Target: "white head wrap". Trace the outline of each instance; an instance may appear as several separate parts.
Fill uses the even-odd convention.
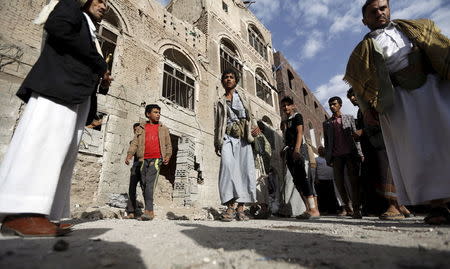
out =
[[[45,23],[48,18],[48,17],[55,7],[59,2],[59,0],[51,0],[41,11],[38,16],[37,16],[33,22],[35,24],[40,25]],[[88,0],[78,0],[78,3],[79,1],[81,7],[82,7],[86,4]]]

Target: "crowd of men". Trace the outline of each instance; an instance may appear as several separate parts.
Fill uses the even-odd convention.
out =
[[[361,219],[364,213],[375,213],[383,220],[398,220],[412,215],[404,205],[430,204],[431,208],[424,220],[428,224],[450,224],[450,212],[446,204],[450,196],[450,184],[448,180],[450,157],[448,139],[450,132],[450,42],[430,20],[390,20],[389,0],[367,0],[362,8],[363,23],[371,30],[351,53],[344,79],[352,87],[346,95],[354,105],[359,106],[357,120],[352,116],[341,113],[342,99],[336,96],[329,99],[328,103],[333,115],[323,123],[325,147],[319,150],[327,166],[332,167],[334,186],[341,201],[340,215]],[[254,167],[249,146],[260,135],[260,130],[252,117],[252,112],[248,107],[244,92],[236,90],[238,74],[230,70],[224,72],[222,78],[225,94],[216,107],[215,150],[222,158],[219,181],[222,203],[228,206],[222,218],[228,221],[235,218],[236,210],[233,204],[238,203],[238,220],[246,220],[241,214],[244,203],[255,203]],[[284,135],[284,160],[306,208],[304,212],[295,217],[299,219],[318,219],[321,199],[317,194],[311,171],[311,154],[303,136],[303,117],[295,109],[293,99],[287,96],[281,100],[280,106],[285,114],[285,120],[282,124]],[[321,181],[330,180],[330,173],[324,173],[328,178],[317,178],[324,201],[331,199],[331,184]],[[323,175],[321,170],[325,169],[323,161],[319,159],[316,174]],[[278,173],[284,179],[287,175]],[[377,190],[378,196],[371,190]]]
[[[351,87],[347,95],[353,104],[359,106],[357,119],[341,113],[342,101],[340,97],[331,97],[328,102],[333,115],[324,124],[324,146],[317,149],[319,157],[314,158],[312,146],[303,137],[303,116],[297,112],[293,99],[287,96],[282,99],[280,105],[285,117],[281,127],[283,131],[282,169],[276,167],[273,160],[267,161],[267,156],[278,156],[278,152],[271,152],[278,142],[264,123],[255,120],[246,92],[238,89],[239,75],[233,70],[224,70],[221,79],[225,94],[215,103],[214,148],[221,160],[218,183],[221,202],[226,208],[222,215],[222,221],[248,221],[245,205],[252,204],[250,211],[257,218],[268,218],[272,210],[283,216],[283,209],[281,205],[275,210],[274,201],[290,202],[290,214],[302,220],[318,219],[323,211],[334,212],[337,198],[340,209],[338,215],[360,219],[365,214],[373,213],[386,220],[398,220],[412,215],[404,205],[429,204],[430,209],[424,221],[429,224],[450,224],[450,212],[447,206],[450,196],[450,145],[447,141],[450,134],[450,42],[430,20],[390,20],[389,0],[367,0],[362,8],[363,23],[371,30],[356,47],[350,56],[344,79]],[[44,25],[47,35],[42,53],[22,84],[17,94],[27,104],[0,168],[0,215],[2,219],[1,232],[25,236],[59,236],[71,232],[72,225],[59,223],[61,219],[70,216],[70,184],[79,145],[84,127],[91,123],[96,109],[96,93],[106,93],[112,80],[95,34],[95,22],[100,22],[107,9],[107,0],[51,0],[35,21]],[[129,218],[137,218],[136,185],[141,182],[144,195],[145,209],[139,220],[150,220],[154,218],[153,197],[160,166],[169,163],[172,151],[168,129],[159,121],[161,109],[158,105],[148,105],[145,110],[146,121],[133,126],[135,135],[130,145],[125,162],[129,164],[134,157],[130,182]],[[301,202],[306,210],[293,213]],[[298,191],[296,195],[286,195],[293,187]],[[377,190],[378,196],[371,190]]]

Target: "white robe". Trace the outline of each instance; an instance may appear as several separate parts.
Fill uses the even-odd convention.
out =
[[[426,203],[431,200],[450,198],[450,82],[441,80],[436,74],[429,74],[426,83],[420,88],[413,90],[406,90],[398,86],[394,92],[394,105],[380,115],[380,121],[399,202],[405,205],[414,205]],[[379,30],[375,38],[376,43],[383,51],[388,69],[392,73],[402,69],[408,65],[407,55],[411,50],[412,45],[408,38],[394,27],[383,30]]]
[[[80,141],[83,133],[90,106],[90,97],[83,104],[73,105],[64,105],[56,103],[44,97],[34,93],[30,99],[21,118],[0,168],[0,215],[23,213],[36,213],[46,215],[52,220],[57,220],[70,216],[70,193],[71,179]]]

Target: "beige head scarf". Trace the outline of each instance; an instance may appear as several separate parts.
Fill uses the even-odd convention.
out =
[[[32,22],[35,24],[40,25],[45,23],[48,18],[49,14],[52,12],[55,7],[59,2],[59,0],[51,0],[41,11],[34,21]],[[80,7],[82,7],[86,4],[88,0],[78,0],[79,4],[80,2]]]

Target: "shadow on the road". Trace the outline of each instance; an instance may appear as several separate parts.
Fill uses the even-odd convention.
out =
[[[433,227],[421,221],[418,222],[418,218],[409,218],[402,220],[391,221],[385,220],[380,220],[374,217],[365,217],[361,220],[355,220],[350,217],[325,216],[315,220],[314,219],[306,220],[300,220],[293,218],[287,218],[271,217],[270,219],[271,221],[292,222],[306,223],[329,224],[339,224],[357,226],[365,226],[369,225],[377,227],[392,227],[390,226],[409,228],[429,228]],[[444,228],[448,225],[443,225]]]
[[[200,224],[178,224],[187,228],[181,232],[194,240],[203,247],[231,252],[247,249],[255,252],[263,257],[255,261],[274,261],[300,265],[312,268],[439,268],[445,268],[449,261],[449,252],[426,249],[419,247],[402,247],[376,244],[376,237],[371,243],[365,242],[349,242],[340,237],[314,233],[308,233],[304,230],[315,230],[307,227],[293,226],[278,227],[284,230],[232,227],[212,227]],[[362,237],[358,240],[368,241]]]
[[[121,268],[133,268],[142,269],[146,268],[140,254],[140,250],[132,245],[122,242],[109,242],[94,238],[105,233],[111,229],[81,229],[74,231],[66,236],[54,238],[40,238],[0,237],[0,268],[10,269],[37,268],[60,268],[64,269],[79,268]],[[54,249],[56,243],[61,240],[68,244],[67,248],[58,251]]]

